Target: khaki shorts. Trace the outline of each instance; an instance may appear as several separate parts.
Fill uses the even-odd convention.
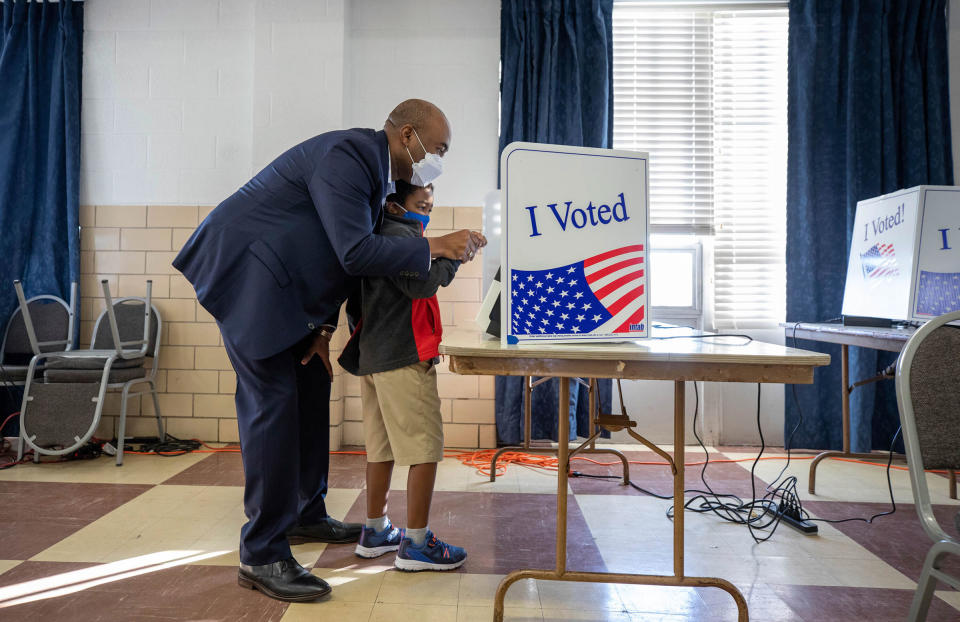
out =
[[[394,461],[398,465],[405,466],[443,461],[443,429],[437,385],[437,374],[435,365],[428,361],[393,370],[361,376],[362,410],[366,449],[368,462],[381,462]]]

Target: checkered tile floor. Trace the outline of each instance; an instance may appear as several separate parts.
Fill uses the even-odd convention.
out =
[[[490,621],[493,595],[500,577],[517,567],[553,567],[556,475],[513,465],[495,484],[450,458],[440,466],[431,525],[441,538],[468,548],[469,560],[459,572],[406,574],[391,570],[391,557],[363,561],[353,555],[353,545],[295,545],[296,558],[334,586],[332,597],[317,603],[286,605],[236,586],[237,538],[242,522],[242,468],[237,454],[196,454],[178,457],[129,456],[121,469],[106,457],[83,462],[20,465],[0,472],[0,620],[189,620]],[[782,525],[770,541],[756,545],[744,527],[725,523],[714,516],[687,512],[686,573],[719,576],[734,582],[749,600],[751,620],[789,622],[904,620],[929,542],[917,522],[906,472],[893,471],[897,512],[873,523],[821,524],[819,536],[805,536]],[[664,513],[671,503],[640,494],[613,481],[573,479],[569,504],[569,568],[593,571],[671,573],[671,525]],[[515,584],[507,595],[507,620],[721,621],[737,619],[730,596],[717,590],[526,581]],[[793,464],[806,509],[818,517],[867,516],[889,508],[883,468],[835,461],[820,465],[817,496],[805,494],[808,459]],[[335,455],[332,462],[328,509],[336,517],[360,521],[363,511],[363,456]],[[750,496],[749,461],[710,464],[705,476],[715,491]],[[670,471],[665,466],[632,465],[632,479],[640,486],[668,495],[671,489]],[[929,475],[939,519],[951,533],[958,503],[948,499],[946,478]],[[960,594],[945,588],[937,592],[929,621],[960,621]],[[404,469],[397,469],[389,514],[400,524],[405,514]],[[760,462],[757,485],[762,488],[783,466],[782,460]],[[717,448],[710,456],[716,460],[753,457],[749,448]],[[575,470],[612,475],[618,467],[577,462]],[[653,453],[621,445],[632,461],[658,461]],[[686,487],[700,488],[699,467],[689,467]],[[702,459],[697,449],[688,448],[688,462]],[[959,559],[950,566],[960,573]]]

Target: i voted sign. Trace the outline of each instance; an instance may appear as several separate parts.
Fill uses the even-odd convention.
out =
[[[516,142],[506,146],[501,156],[503,235],[501,246],[504,293],[501,297],[502,340],[505,345],[527,342],[623,341],[649,336],[648,297],[648,154],[639,152]]]
[[[851,242],[842,311],[843,315],[902,320],[924,321],[950,311],[960,310],[960,188],[951,186],[918,186],[858,202]]]

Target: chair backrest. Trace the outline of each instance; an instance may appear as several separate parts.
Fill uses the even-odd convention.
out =
[[[960,469],[960,327],[950,326],[948,322],[960,320],[960,310],[933,319],[917,330],[904,347],[897,364],[896,389],[905,448],[917,510],[925,530],[935,540],[949,538],[938,524],[933,514],[924,469]]]
[[[17,364],[27,364],[32,356],[41,352],[57,352],[71,349],[73,344],[73,314],[70,306],[61,298],[51,295],[39,295],[24,301],[29,314],[25,317],[20,306],[15,309],[7,324],[0,353],[0,361]],[[31,342],[27,324],[29,320],[37,342],[36,351]]]
[[[117,323],[117,327],[121,343],[134,342],[141,342],[144,338],[145,308],[146,300],[138,297],[127,297],[113,300],[113,308]],[[96,321],[91,345],[91,349],[104,349],[111,350],[116,349],[108,316],[108,310],[103,310]],[[127,352],[133,349],[139,350],[146,356],[155,356],[160,328],[160,316],[155,306],[151,305],[150,323],[146,347],[139,346],[135,348],[123,347]]]

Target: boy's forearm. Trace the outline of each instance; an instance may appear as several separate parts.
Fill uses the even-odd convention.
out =
[[[424,281],[398,277],[391,280],[405,295],[413,299],[419,299],[428,298],[436,294],[441,286],[447,286],[453,279],[461,262],[444,258],[440,258],[433,262],[428,278]]]

